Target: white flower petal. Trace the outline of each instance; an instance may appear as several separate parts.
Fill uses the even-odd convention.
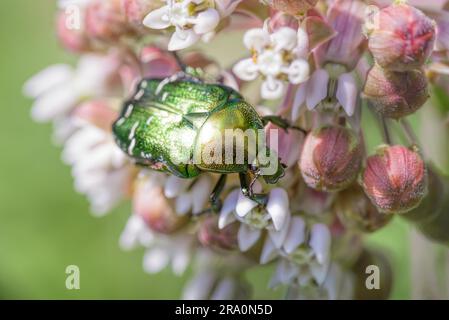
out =
[[[75,106],[78,101],[78,96],[75,90],[69,86],[58,87],[58,90],[50,91],[43,95],[38,98],[33,105],[32,109],[31,114],[34,120],[40,122],[44,122],[52,120],[63,115],[69,111]]]
[[[305,57],[308,55],[309,47],[309,43],[308,36],[307,32],[303,29],[299,27],[297,34],[297,45],[295,49],[296,51],[297,56],[301,57]]]
[[[331,245],[331,234],[328,227],[324,224],[321,223],[313,225],[311,232],[310,247],[313,249],[318,263],[323,264],[329,260],[330,249]]]
[[[201,212],[204,208],[210,196],[211,192],[211,180],[205,174],[197,180],[191,191],[192,203],[192,214],[197,214]]]
[[[203,300],[208,298],[216,279],[216,276],[210,272],[204,271],[199,274],[189,281],[183,292],[183,300]]]
[[[336,97],[346,112],[348,116],[352,116],[354,113],[358,96],[358,91],[356,82],[353,76],[349,73],[345,73],[340,76],[338,80],[338,85],[336,93]]]
[[[188,186],[188,185],[192,182],[187,179],[182,179],[177,177],[173,175],[172,175],[167,178],[167,179],[165,183],[164,190],[164,194],[168,199],[174,198],[178,196],[184,191],[185,191]]]
[[[249,198],[244,196],[242,192],[240,190],[235,212],[236,210],[236,214],[240,217],[243,217],[247,215],[251,210],[257,206],[257,203]]]
[[[284,84],[281,80],[270,77],[269,77],[262,83],[261,88],[261,95],[263,99],[272,100],[279,99],[283,95],[285,88]]]
[[[305,229],[306,225],[303,219],[299,217],[293,217],[290,222],[289,229],[283,247],[286,253],[289,254],[293,253],[300,245],[304,243],[305,239]]]
[[[164,29],[170,26],[170,21],[168,15],[169,11],[169,7],[168,6],[164,6],[151,12],[144,18],[143,23],[146,27],[154,29]]]
[[[244,36],[243,41],[244,45],[249,49],[254,49],[258,51],[260,51],[265,45],[269,44],[270,40],[270,36],[269,36],[268,32],[263,29],[259,28],[255,28],[247,31]]]
[[[296,92],[291,113],[292,121],[296,122],[300,116],[301,112],[301,110],[306,100],[307,92],[307,82],[299,86],[299,87]]]
[[[69,81],[73,76],[73,69],[68,65],[62,64],[58,64],[49,67],[43,70],[28,80],[25,84],[23,90],[25,95],[30,97],[35,98],[43,94],[49,90],[61,84]]]
[[[176,213],[179,215],[183,215],[188,214],[192,207],[192,202],[193,200],[189,193],[185,193],[183,194],[182,194],[176,198],[175,205]]]
[[[260,262],[261,264],[265,264],[271,261],[277,257],[279,252],[273,242],[270,238],[265,239],[265,243],[260,256]]]
[[[313,277],[317,282],[317,283],[321,285],[325,280],[327,275],[328,271],[329,264],[321,264],[314,262],[312,262],[309,267],[310,269],[310,271]]]
[[[173,34],[169,42],[168,46],[168,50],[171,51],[175,51],[184,49],[191,46],[192,45],[197,42],[200,38],[200,36],[190,29],[188,30],[183,30],[177,29]]]
[[[220,20],[220,16],[217,10],[210,8],[198,14],[197,19],[196,17],[196,22],[193,28],[196,33],[202,35],[200,34],[205,34],[210,32],[214,30],[217,26]]]
[[[282,27],[272,34],[271,35],[271,42],[273,45],[275,50],[279,51],[282,50],[286,50],[290,51],[294,49],[297,45],[297,31],[289,27]]]
[[[225,199],[222,207],[220,212],[218,224],[219,228],[222,229],[234,221],[235,221],[235,216],[231,213],[233,213],[236,207],[239,196],[240,191],[241,190],[237,189],[231,192]]]
[[[234,74],[239,78],[245,81],[251,81],[256,79],[259,74],[257,65],[254,62],[251,58],[249,58],[238,62],[238,63],[234,65],[233,70]]]
[[[171,261],[172,270],[177,276],[181,276],[184,273],[188,266],[190,261],[190,256],[189,252],[188,247],[190,243],[188,242],[187,242],[182,244],[178,244],[180,247],[175,252],[172,257],[172,263]]]
[[[284,225],[282,229],[278,231],[274,230],[269,230],[269,236],[273,242],[276,247],[280,249],[282,246],[286,238],[289,227],[290,215],[288,215]]]
[[[136,215],[132,215],[128,220],[126,225],[120,237],[119,243],[121,248],[124,250],[129,250],[134,248],[138,243],[138,239],[140,232],[146,228],[145,223],[141,217]]]
[[[228,300],[232,299],[236,288],[236,283],[232,280],[234,279],[228,277],[228,278],[223,279],[217,286],[212,295],[210,299],[213,300]]]
[[[248,250],[257,242],[260,237],[261,233],[261,230],[257,229],[253,229],[247,225],[243,224],[241,224],[241,225],[238,232],[238,239],[239,247],[242,252],[244,252]]]
[[[270,191],[269,197],[266,208],[272,219],[274,226],[276,230],[281,230],[283,227],[286,220],[290,213],[289,206],[289,201],[287,192],[282,188],[276,188]]]
[[[155,273],[159,272],[167,266],[169,262],[169,258],[170,258],[167,252],[162,248],[154,248],[147,250],[144,256],[143,261],[143,270],[149,273]]]
[[[219,12],[221,17],[226,17],[230,15],[236,8],[238,5],[242,0],[216,0],[215,3]]]
[[[309,65],[307,61],[302,59],[297,59],[292,62],[288,69],[288,71],[289,81],[293,84],[299,84],[304,82],[308,79],[309,75],[310,69]]]
[[[308,83],[307,89],[308,91],[306,102],[307,108],[310,110],[314,109],[322,100],[326,98],[328,91],[329,74],[323,69],[319,69],[314,72]]]

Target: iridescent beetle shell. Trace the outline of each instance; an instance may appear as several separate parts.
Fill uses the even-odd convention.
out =
[[[139,163],[155,170],[168,172],[182,178],[194,178],[204,171],[226,174],[230,173],[245,172],[249,171],[249,164],[246,157],[243,163],[228,163],[225,159],[225,155],[228,150],[223,149],[221,163],[207,163],[195,161],[205,149],[211,149],[217,138],[223,138],[227,129],[254,130],[257,137],[257,130],[264,128],[263,122],[253,107],[246,102],[239,93],[228,87],[221,85],[185,80],[170,81],[157,79],[144,79],[139,85],[134,98],[125,103],[121,116],[113,125],[113,131],[116,142],[120,148]],[[264,177],[268,181],[277,181],[283,174],[283,167],[279,164],[278,171],[271,177]],[[218,132],[221,136],[215,137],[212,133]],[[232,150],[235,156],[237,150]]]

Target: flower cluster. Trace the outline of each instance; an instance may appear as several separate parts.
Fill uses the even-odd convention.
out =
[[[447,243],[449,185],[442,173],[446,168],[433,168],[444,162],[437,156],[449,154],[449,145],[441,144],[431,149],[422,146],[407,118],[425,106],[434,108],[430,97],[435,90],[449,91],[449,12],[443,10],[443,1],[423,1],[303,0],[244,1],[235,0],[60,0],[56,28],[61,45],[79,57],[77,67],[61,64],[51,66],[30,79],[24,86],[24,93],[34,99],[31,116],[37,121],[54,123],[55,141],[63,146],[63,160],[71,166],[76,190],[86,195],[95,214],[104,215],[122,201],[132,201],[132,213],[120,239],[121,246],[126,250],[143,245],[146,249],[143,265],[146,272],[155,273],[170,265],[175,274],[182,274],[190,263],[195,267],[195,277],[185,286],[184,299],[237,299],[250,297],[251,289],[243,273],[254,266],[274,263],[276,267],[269,286],[287,288],[287,298],[365,299],[373,293],[359,288],[361,262],[379,260],[379,256],[364,247],[364,235],[384,228],[396,214],[413,221],[425,236]],[[129,157],[137,149],[135,138],[138,123],[130,129],[131,152],[123,152],[114,139],[113,125],[120,116],[128,117],[133,107],[123,101],[137,101],[146,94],[147,80],[157,78],[165,85],[180,76],[180,70],[188,81],[205,81],[230,87],[253,105],[258,113],[274,120],[265,126],[265,130],[278,129],[277,141],[268,142],[278,146],[277,153],[285,173],[278,181],[265,180],[254,173],[250,191],[261,197],[250,197],[247,189],[242,187],[238,172],[229,174],[212,206],[209,202],[220,176],[205,171],[191,179],[183,179],[169,173],[163,160],[149,164]],[[228,44],[228,51],[236,51],[235,36],[243,34],[243,50],[231,66],[223,66],[220,57],[205,56],[203,44],[234,33]],[[383,136],[374,155],[369,154],[364,136],[374,131],[362,124],[362,111],[372,111],[371,121],[379,124]],[[442,114],[438,128],[449,134],[449,110]],[[386,289],[381,297],[389,297]]]

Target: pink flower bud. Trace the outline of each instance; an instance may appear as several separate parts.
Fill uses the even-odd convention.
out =
[[[128,22],[129,23],[137,28],[144,30],[143,27],[143,21],[146,15],[153,10],[159,6],[159,1],[137,0],[121,0],[122,7],[125,15]]]
[[[301,172],[304,180],[309,187],[322,191],[337,191],[348,187],[356,178],[360,170],[362,157],[362,149],[358,138],[354,132],[347,128],[339,126],[325,126],[311,132],[306,138],[299,163]]]
[[[364,96],[374,109],[382,115],[389,118],[393,118],[397,119],[413,113],[419,109],[427,100],[429,96],[428,89],[428,83],[427,79],[422,71],[418,69],[404,72],[397,72],[386,70],[376,64],[369,72],[366,81],[364,91]]]
[[[228,225],[222,229],[219,229],[218,224],[218,218],[214,216],[206,218],[201,224],[198,233],[198,239],[203,246],[214,249],[231,250],[238,248],[238,243],[237,236],[239,224],[235,223]]]
[[[265,2],[274,8],[281,11],[291,15],[297,16],[304,15],[308,10],[312,8],[317,4],[318,0],[267,0]]]
[[[181,216],[176,214],[171,203],[164,195],[163,188],[156,186],[152,186],[149,181],[143,180],[145,181],[138,181],[135,188],[133,199],[133,207],[134,213],[142,217],[150,229],[156,232],[164,234],[170,234],[182,228],[188,221],[188,216]]]
[[[390,222],[393,216],[380,212],[372,203],[359,186],[355,185],[339,193],[333,205],[333,209],[341,221],[347,228],[351,228],[359,230],[363,232],[373,232],[380,229]]]
[[[106,41],[114,41],[124,35],[132,33],[133,29],[127,22],[120,0],[94,0],[86,7],[86,32],[90,37]]]
[[[89,39],[84,28],[70,28],[68,25],[68,15],[64,12],[60,12],[57,18],[57,26],[56,24],[58,38],[63,47],[68,50],[77,53],[85,52],[90,50],[91,48],[90,40]]]
[[[368,30],[369,34],[369,48],[378,64],[387,69],[397,71],[413,70],[422,66],[429,57],[432,52],[434,46],[436,30],[434,21],[429,18],[421,11],[411,6],[404,4],[394,4],[381,10],[374,18],[375,24],[373,30]]]
[[[377,208],[381,211],[387,213],[404,213],[413,209],[418,206],[426,193],[427,185],[427,181],[425,165],[421,157],[416,151],[400,145],[394,146],[383,146],[379,148],[376,154],[367,159],[366,167],[363,173],[363,178],[362,182],[365,192]]]

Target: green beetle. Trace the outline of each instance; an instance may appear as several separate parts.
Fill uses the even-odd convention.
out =
[[[193,79],[145,79],[140,82],[133,98],[125,103],[119,119],[113,124],[113,133],[118,146],[138,163],[152,169],[170,173],[182,178],[193,178],[204,172],[212,172],[222,174],[211,196],[212,202],[217,202],[219,195],[225,184],[226,174],[239,173],[243,193],[258,202],[263,198],[252,193],[252,184],[248,185],[248,178],[253,176],[253,183],[260,173],[260,165],[249,156],[248,144],[244,145],[245,160],[238,163],[225,161],[225,153],[231,151],[234,160],[239,150],[234,149],[240,147],[234,143],[231,150],[219,145],[222,150],[219,161],[212,162],[196,161],[206,149],[213,150],[226,131],[240,129],[238,132],[257,131],[263,130],[267,120],[260,117],[251,105],[247,103],[239,93],[229,87],[219,84],[209,84]],[[284,174],[284,167],[276,156],[276,171],[269,175],[262,175],[267,183],[276,183]],[[275,117],[271,117],[268,121],[284,123]],[[267,152],[273,154],[267,147]],[[212,135],[212,131],[219,134]]]

